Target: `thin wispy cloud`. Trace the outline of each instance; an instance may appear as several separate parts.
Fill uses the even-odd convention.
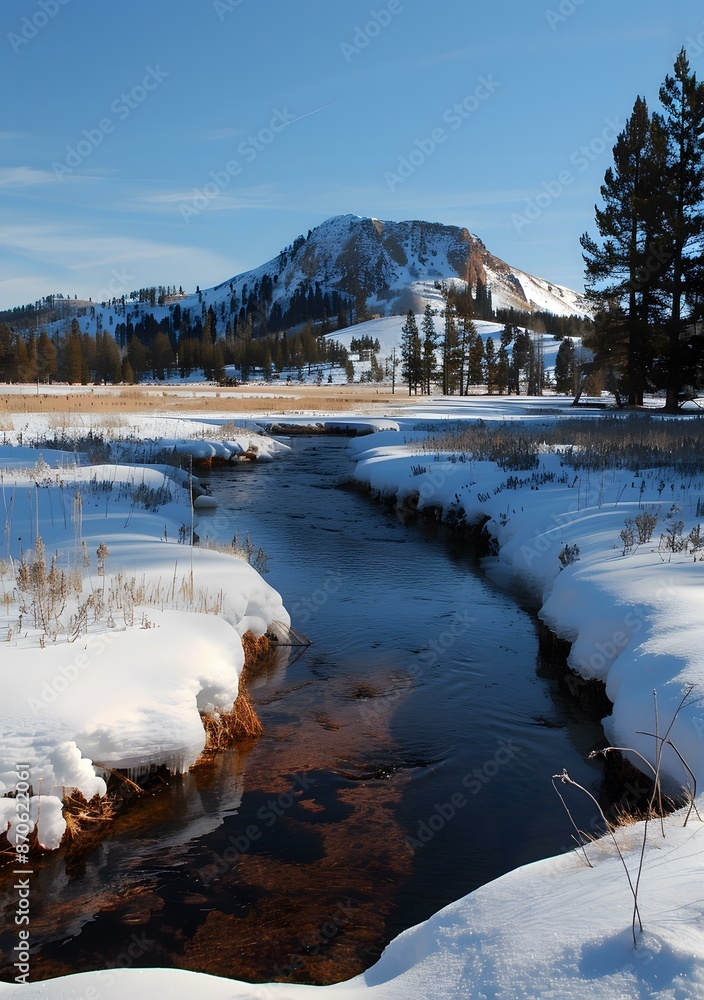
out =
[[[0,189],[7,188],[22,188],[52,183],[56,183],[57,179],[53,172],[25,166],[19,167],[0,167]]]
[[[38,274],[16,277],[12,277],[5,279],[0,279],[0,292],[9,291],[13,296],[17,296],[19,301],[24,296],[34,299],[38,288],[51,288],[53,284],[53,279],[47,276]]]
[[[110,168],[100,168],[87,173],[76,173],[67,175],[61,182],[53,171],[24,165],[15,167],[0,167],[0,190],[10,191],[53,186],[57,186],[61,183],[66,184],[76,184],[99,181],[112,175],[116,172]]]
[[[56,288],[68,285],[71,290],[86,296],[95,295],[105,287],[115,269],[125,269],[134,276],[141,268],[148,268],[158,282],[174,281],[174,275],[187,275],[194,269],[205,278],[209,273],[224,278],[236,273],[237,265],[229,258],[214,251],[194,246],[122,235],[109,231],[99,235],[86,227],[76,226],[72,228],[35,224],[4,226],[0,254],[11,254],[18,262],[15,276],[4,278],[0,283],[0,291],[12,288],[20,295],[41,296]]]
[[[6,227],[2,246],[20,251],[26,256],[61,258],[63,267],[73,271],[97,266],[128,262],[137,259],[143,260],[181,252],[182,248],[163,242],[113,235],[97,236],[87,231],[77,229],[72,232],[63,227],[34,225]]]
[[[209,200],[204,211],[211,212],[218,212],[254,209],[280,209],[285,203],[285,196],[279,192],[277,184],[267,184],[233,190],[225,190]],[[182,203],[190,204],[198,191],[198,184],[188,189],[178,189],[145,193],[133,196],[124,203],[123,207],[128,211],[143,212],[173,212]]]

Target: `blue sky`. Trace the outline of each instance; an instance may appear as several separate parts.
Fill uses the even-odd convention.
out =
[[[53,292],[97,298],[156,283],[207,287],[262,262],[331,215],[351,213],[395,220],[416,218],[468,226],[494,253],[524,270],[572,287],[583,288],[579,235],[593,226],[593,209],[615,137],[640,93],[655,107],[658,88],[682,44],[687,46],[693,67],[704,77],[704,8],[697,2],[586,0],[433,0],[144,0],[12,0],[0,9],[2,119],[0,123],[0,307],[14,306]]]

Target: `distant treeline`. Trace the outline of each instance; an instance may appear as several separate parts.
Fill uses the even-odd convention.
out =
[[[94,335],[82,331],[74,318],[68,331],[49,337],[45,330],[38,335],[14,333],[6,323],[0,323],[0,382],[50,382],[55,380],[73,383],[133,383],[148,378],[161,380],[176,374],[184,378],[201,369],[207,378],[221,381],[226,379],[225,366],[235,366],[244,381],[254,369],[266,376],[289,369],[303,370],[307,366],[325,363],[344,366],[348,356],[345,347],[334,340],[316,335],[308,323],[300,333],[269,335],[256,340],[249,336],[219,338],[186,336],[173,338],[157,326],[153,331],[147,322],[141,331],[144,340],[133,331],[126,343],[120,343],[112,333],[102,330]]]
[[[325,336],[369,318],[365,297],[324,290],[320,282],[303,282],[285,301],[285,309],[274,297],[278,276],[265,275],[253,283],[245,283],[238,295],[233,281],[217,287],[219,303],[207,305],[204,293],[197,287],[195,295],[183,300],[183,289],[165,285],[140,289],[102,303],[77,304],[67,296],[55,295],[1,314],[0,325],[0,381],[134,382],[146,378],[163,379],[175,373],[183,378],[200,369],[208,379],[223,380],[227,366],[234,366],[243,381],[254,371],[265,375],[322,363],[345,366],[351,378],[347,349]],[[546,313],[530,314],[512,310],[493,310],[490,293],[480,280],[475,290],[452,294],[468,315],[500,321],[513,328],[520,326],[561,337],[582,335],[589,322],[576,317],[562,318]],[[376,357],[380,343],[365,335],[352,340],[350,350],[373,364],[375,377],[382,377]],[[49,325],[60,326],[60,332],[46,333]],[[161,306],[163,315],[149,310]],[[447,288],[437,285],[446,296]]]

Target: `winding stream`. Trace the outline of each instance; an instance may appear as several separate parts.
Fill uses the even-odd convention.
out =
[[[601,739],[601,729],[564,696],[551,669],[539,658],[535,618],[514,595],[487,580],[465,549],[441,532],[402,524],[393,513],[333,484],[351,470],[343,438],[295,438],[292,453],[271,464],[238,464],[201,476],[219,502],[217,510],[202,515],[198,533],[223,540],[247,533],[270,555],[268,580],[282,595],[295,625],[314,641],[305,651],[279,649],[254,677],[250,688],[266,733],[258,740],[210,760],[162,791],[142,798],[115,822],[108,835],[80,857],[47,856],[37,867],[32,931],[34,980],[113,965],[173,966],[255,981],[286,979],[320,984],[345,979],[371,965],[390,938],[478,886],[520,865],[570,848],[570,828],[549,777],[563,768],[598,793],[601,772],[583,758]],[[0,873],[0,979],[14,979],[6,957],[14,941],[11,882]],[[593,810],[576,801],[576,818],[588,826]]]

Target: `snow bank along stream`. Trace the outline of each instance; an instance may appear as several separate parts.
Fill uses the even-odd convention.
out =
[[[582,759],[600,741],[600,728],[577,712],[549,676],[536,676],[537,645],[533,617],[516,606],[514,597],[477,574],[464,548],[409,527],[361,496],[333,488],[337,478],[352,471],[343,439],[299,439],[273,463],[224,466],[204,475],[219,506],[200,513],[199,534],[225,541],[246,530],[271,555],[268,577],[297,625],[314,639],[314,646],[288,667],[275,665],[251,685],[266,735],[250,750],[227,754],[121,819],[82,875],[70,869],[70,907],[66,901],[64,861],[46,862],[42,891],[43,922],[36,922],[36,972],[95,967],[123,954],[137,919],[154,945],[138,964],[173,964],[235,976],[333,981],[368,966],[395,934],[462,894],[517,865],[567,847],[570,839],[548,777],[565,763],[596,791],[600,770]],[[133,630],[165,673],[186,639],[165,626]],[[207,615],[198,631],[197,675],[218,669],[218,617]],[[198,551],[226,597],[234,587],[223,572],[250,572],[247,566],[210,550]],[[160,521],[154,552],[174,551],[188,571],[190,547],[165,543]],[[182,763],[184,741],[173,722],[158,732]],[[272,589],[252,574],[255,585],[237,628]],[[337,927],[316,951],[307,946],[327,923]],[[100,494],[94,514],[99,528],[105,528],[105,498]],[[232,948],[233,936],[253,939],[251,948]],[[281,618],[280,604],[266,607],[268,617]],[[110,535],[106,568],[116,564]],[[172,569],[154,570],[172,585]],[[594,811],[585,807],[580,818],[588,826]],[[515,838],[516,813],[521,815],[522,836]]]
[[[491,463],[464,464],[444,458],[421,471],[424,461],[388,439],[356,441],[358,478],[380,492],[419,496],[420,506],[462,507],[469,517],[487,517],[499,550],[489,569],[501,578],[516,577],[542,601],[542,616],[558,634],[572,642],[571,663],[582,677],[604,679],[615,711],[606,724],[612,741],[632,744],[653,757],[653,740],[637,733],[653,726],[653,688],[657,688],[660,719],[669,721],[687,685],[702,689],[699,560],[675,551],[665,561],[658,546],[631,546],[625,556],[618,542],[625,517],[661,500],[656,479],[644,474],[646,496],[629,497],[627,489],[640,489],[629,473],[615,473],[590,481],[560,481],[559,458],[545,456],[545,473],[555,472],[555,479],[506,487],[507,475]],[[635,955],[630,940],[630,904],[622,867],[607,846],[598,846],[589,869],[573,854],[529,865],[456,902],[395,940],[377,965],[355,980],[327,990],[332,995],[356,996],[371,991],[378,997],[541,996],[704,996],[700,891],[701,851],[699,822],[683,829],[681,814],[666,821],[667,840],[651,838],[642,898],[647,930]],[[195,987],[185,972],[125,972],[123,981],[137,994],[186,996],[191,988],[212,996],[299,997],[310,993],[297,986],[249,987],[202,977]],[[412,809],[413,821],[401,823],[403,841],[423,822],[434,835],[417,855],[452,835],[469,812],[455,800],[455,816],[433,832],[454,802],[437,796],[430,813]],[[679,716],[672,736],[696,773],[702,773],[702,703],[695,698]],[[297,608],[322,621],[334,602],[315,598],[321,587],[297,596]],[[682,484],[681,495],[667,500],[682,508],[685,534],[696,523],[692,485]],[[627,861],[632,864],[640,852],[641,825],[620,834]],[[394,709],[394,722],[404,711],[396,694],[392,702],[357,684],[349,694],[371,700]],[[427,706],[432,668],[416,677],[405,662],[401,667]],[[515,801],[510,802],[511,839],[536,810],[531,788],[527,810],[519,821]],[[531,750],[531,771],[535,770],[535,753],[555,730],[550,717],[532,720],[543,730]],[[674,785],[683,779],[677,756],[668,753],[663,764]],[[419,578],[418,563],[399,558],[399,579]],[[444,766],[427,754],[422,769],[433,782]],[[318,707],[321,731],[331,732],[339,722]],[[310,666],[329,681],[333,675],[325,656]],[[429,712],[409,717],[420,741]],[[481,609],[475,630],[498,631]],[[452,686],[441,709],[447,714],[462,687]],[[96,977],[75,980],[75,994],[97,984]],[[539,824],[549,853],[554,823]],[[480,781],[483,807],[497,783]],[[325,805],[324,792],[312,794],[312,815]],[[304,659],[293,665],[290,681],[301,682]],[[306,971],[311,964],[303,944],[295,954]],[[368,771],[361,777],[371,790],[382,777]],[[274,694],[275,715],[295,692],[286,691],[286,699]],[[338,918],[336,941],[346,938],[348,925]],[[579,559],[559,559],[559,554],[577,546]],[[318,938],[318,951],[331,953],[335,945]],[[491,722],[494,738],[503,724],[500,712]],[[299,542],[310,551],[311,535],[301,530]],[[513,672],[510,685],[500,686],[502,698],[523,671]],[[382,823],[383,836],[388,842],[390,827]],[[359,656],[360,648],[352,642],[351,656]],[[350,798],[337,792],[338,806]],[[553,759],[551,771],[566,763]]]
[[[125,770],[134,777],[165,764],[173,773],[188,770],[203,750],[205,739],[200,713],[232,707],[244,658],[241,637],[248,631],[261,636],[272,621],[289,622],[279,595],[243,560],[188,545],[192,520],[189,494],[165,468],[124,465],[52,468],[41,455],[23,451],[22,459],[34,459],[31,468],[0,471],[5,531],[0,580],[3,589],[2,628],[3,695],[0,705],[0,794],[15,791],[17,765],[24,765],[33,794],[29,802],[29,820],[20,820],[14,798],[0,797],[0,827],[13,847],[35,826],[41,847],[56,848],[66,828],[60,805],[64,792],[76,788],[87,800],[106,791],[104,767]],[[11,449],[1,449],[0,460],[14,465]]]

